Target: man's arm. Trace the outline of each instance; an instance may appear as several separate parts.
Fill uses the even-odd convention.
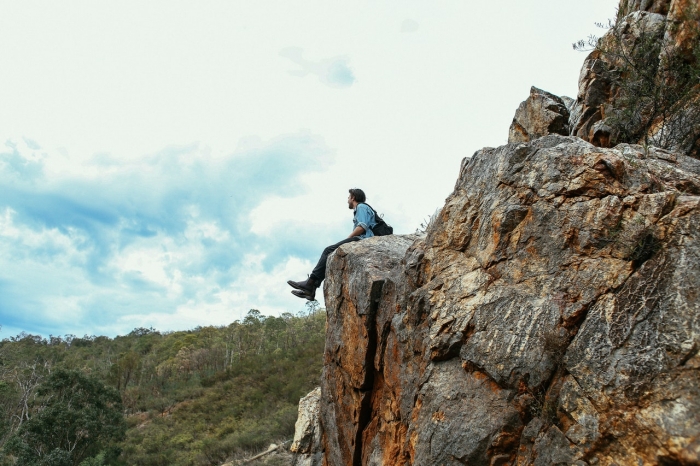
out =
[[[359,236],[365,233],[365,229],[362,226],[358,225],[351,233],[348,237],[349,238],[357,236]]]

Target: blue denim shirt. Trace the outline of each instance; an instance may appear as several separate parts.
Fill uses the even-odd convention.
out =
[[[365,231],[359,238],[366,238],[374,236],[374,235],[371,229],[377,224],[373,211],[365,204],[358,204],[354,212],[353,225],[353,229],[360,225]]]

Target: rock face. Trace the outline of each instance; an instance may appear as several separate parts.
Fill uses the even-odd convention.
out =
[[[324,292],[328,315],[321,390],[303,401],[305,417],[297,426],[296,465],[635,465],[700,465],[700,161],[677,152],[628,144],[616,145],[606,120],[616,92],[605,78],[609,66],[596,50],[587,57],[580,75],[578,99],[561,98],[533,87],[529,98],[518,107],[505,147],[483,149],[463,161],[453,193],[424,235],[377,237],[341,246],[329,259]],[[637,27],[664,25],[663,39],[680,51],[697,41],[697,28],[685,28],[683,19],[698,3],[692,0],[622,0],[619,12],[632,40]],[[667,121],[680,117],[698,100],[690,101]]]
[[[581,465],[700,464],[700,161],[665,151],[624,144],[612,149],[598,148],[578,138],[549,135],[534,141],[484,149],[464,161],[454,190],[427,235],[379,237],[344,245],[330,258],[325,288],[328,322],[320,406],[324,465],[518,465],[577,464]]]
[[[383,384],[380,369],[384,364],[381,356],[397,305],[396,285],[402,282],[401,261],[407,249],[416,238],[403,236],[376,237],[342,246],[329,259],[324,291],[327,314],[327,330],[322,381],[321,421],[323,428],[323,444],[328,464],[335,465],[368,464],[363,457],[364,436],[374,409],[375,384]]]
[[[612,141],[612,136],[608,127],[603,121],[612,111],[617,90],[610,79],[610,70],[616,66],[613,60],[614,56],[602,54],[599,50],[593,50],[585,60],[579,76],[577,100],[572,109],[570,122],[571,134],[577,136],[598,146],[609,147]],[[665,15],[643,11],[633,11],[619,20],[619,27],[622,32],[623,43],[628,44],[626,53],[631,54],[637,39],[642,33],[655,34],[660,38],[664,35]],[[607,33],[602,41],[610,40]]]
[[[322,463],[321,432],[319,412],[321,395],[321,389],[318,387],[300,400],[298,412],[298,417],[295,426],[295,435],[290,450],[294,455],[292,466],[320,466]]]
[[[619,13],[621,16],[625,16],[636,11],[644,11],[657,14],[667,15],[672,2],[671,0],[621,0],[619,7]]]
[[[660,70],[667,69],[663,64],[669,62],[669,56],[690,63],[696,62],[700,30],[698,22],[700,10],[697,0],[622,0],[619,7],[617,25],[612,29],[620,32],[615,40],[611,30],[604,35],[601,44],[612,51],[603,55],[598,49],[591,52],[585,60],[579,78],[577,99],[570,109],[569,125],[571,134],[601,147],[609,147],[615,144],[617,137],[606,120],[617,106],[620,89],[611,77],[620,74],[620,62],[627,62],[642,41],[640,37],[657,37],[662,46],[655,62],[663,81],[668,84],[677,80],[678,76],[667,76]],[[641,132],[640,141],[624,141],[641,143],[650,139],[654,144],[683,152],[700,159],[700,113],[698,109],[699,91],[697,87],[678,103],[668,107],[652,119],[650,128],[635,120],[644,121],[650,109],[638,109],[641,116],[629,117],[628,124],[634,133]],[[664,106],[672,94],[678,90],[659,93],[653,104],[636,102],[638,106]],[[647,67],[644,72],[654,74],[653,67]],[[693,133],[691,138],[683,133]],[[689,99],[687,106],[682,104]]]
[[[512,123],[509,130],[508,142],[528,142],[548,134],[554,134],[569,135],[569,111],[564,101],[559,97],[533,86],[530,91],[530,95],[517,109]]]
[[[667,15],[668,21],[671,27],[667,27],[664,33],[664,38],[670,46],[676,49],[680,49],[686,56],[692,52],[692,49],[699,39],[698,35],[700,34],[697,25],[688,20],[694,16],[697,22],[697,14],[700,7],[696,0],[675,0],[670,3]]]

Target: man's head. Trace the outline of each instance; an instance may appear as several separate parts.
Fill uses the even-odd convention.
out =
[[[354,209],[358,203],[362,203],[366,201],[366,197],[364,192],[358,188],[349,189],[348,205],[350,209]]]

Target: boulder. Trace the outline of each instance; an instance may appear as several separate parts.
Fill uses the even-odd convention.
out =
[[[520,104],[516,112],[509,130],[508,142],[528,142],[548,134],[556,134],[569,135],[569,111],[563,99],[533,86],[530,90],[530,96]]]
[[[603,113],[605,105],[610,105],[612,101],[611,82],[608,75],[610,64],[603,59],[599,51],[595,50],[586,57],[579,76],[577,99],[571,108],[569,123],[571,134],[586,141],[590,140],[590,131],[594,124],[603,119]]]
[[[294,455],[292,466],[319,466],[322,464],[321,431],[319,414],[321,395],[321,389],[318,387],[301,399],[299,403],[298,416],[295,426],[295,432],[293,441],[290,450]]]
[[[392,235],[383,237],[375,237],[341,246],[329,258],[324,290],[327,316],[327,330],[321,388],[322,395],[321,412],[321,421],[323,429],[323,446],[328,464],[366,464],[362,459],[364,438],[363,434],[373,409],[371,396],[376,384],[382,384],[382,378],[377,373],[377,368],[384,366],[380,357],[390,328],[391,320],[396,310],[391,300],[397,284],[401,281],[401,261],[407,249],[416,237]]]

